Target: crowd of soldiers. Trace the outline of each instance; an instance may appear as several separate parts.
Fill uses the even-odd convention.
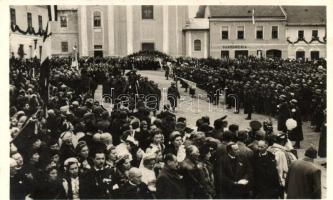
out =
[[[247,119],[251,119],[252,112],[283,118],[279,121],[285,121],[284,119],[291,117],[301,118],[301,121],[310,121],[314,127],[315,131],[319,131],[325,120],[324,115],[326,108],[326,61],[322,59],[318,61],[312,61],[302,62],[294,60],[279,60],[250,57],[250,58],[230,60],[211,59],[179,58],[175,64],[174,72],[177,76],[197,83],[197,86],[207,91],[207,93],[212,103],[219,104],[219,95],[224,94],[229,108],[235,106],[238,113],[240,108],[244,108],[244,112],[248,114]],[[236,106],[230,95],[236,96],[237,100]],[[286,130],[281,124],[279,130]]]
[[[49,101],[44,103],[39,94],[38,72],[31,72],[29,62],[11,58],[10,75],[10,132],[11,136],[10,149],[10,199],[98,199],[121,198],[125,199],[222,198],[286,198],[285,194],[290,198],[321,198],[320,171],[310,162],[317,157],[317,151],[311,147],[305,151],[306,160],[297,160],[297,156],[285,132],[274,131],[268,122],[250,121],[248,130],[240,130],[237,124],[228,125],[227,116],[216,119],[212,124],[208,116],[204,116],[197,120],[196,127],[191,127],[183,116],[176,116],[171,110],[169,104],[160,109],[150,109],[154,103],[141,98],[133,109],[126,100],[117,99],[110,101],[116,105],[110,110],[104,108],[101,101],[94,99],[94,90],[98,84],[117,89],[116,94],[125,94],[129,96],[152,93],[159,99],[160,95],[156,83],[138,75],[134,69],[125,74],[117,63],[80,61],[80,69],[71,68],[65,60],[57,59],[51,62]],[[305,170],[303,166],[307,166],[306,177],[300,185],[299,170]],[[184,66],[189,75],[196,76],[195,69]],[[174,83],[170,93],[178,97]],[[42,110],[46,103],[46,113]],[[109,94],[105,88],[104,94]]]

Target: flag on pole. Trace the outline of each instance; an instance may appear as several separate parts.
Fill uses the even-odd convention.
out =
[[[253,7],[252,14],[252,23],[255,24],[254,12],[255,12],[254,8]]]
[[[49,21],[57,21],[57,5],[50,5],[46,6],[48,7],[48,13]]]
[[[54,10],[55,9],[50,9],[55,7],[53,6],[48,6],[49,10],[49,17],[50,21],[47,22],[47,24],[43,39],[41,55],[40,70],[40,77],[39,81],[40,85],[40,95],[44,102],[44,108],[46,112],[46,105],[48,104],[49,92],[49,85],[50,65],[50,60],[52,52],[51,51],[51,37],[50,37],[52,34],[50,30],[51,30],[51,25],[52,21],[56,20],[56,14]]]

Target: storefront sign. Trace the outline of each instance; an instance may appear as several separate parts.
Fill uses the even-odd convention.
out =
[[[222,48],[227,49],[246,49],[247,47],[248,46],[240,45],[224,45],[226,46],[222,46]]]

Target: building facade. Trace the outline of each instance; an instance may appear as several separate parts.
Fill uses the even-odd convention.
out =
[[[29,59],[36,56],[40,58],[42,53],[43,37],[40,33],[41,30],[45,30],[48,20],[48,10],[47,6],[10,6],[10,20],[9,47],[9,51],[10,55],[14,55],[16,57],[21,57]]]
[[[322,6],[201,6],[197,14],[197,18],[207,19],[209,23],[209,40],[208,53],[203,57],[224,58],[236,58],[240,56],[272,57],[298,59],[317,59],[321,57],[326,57],[326,8]],[[187,36],[195,34],[198,30],[187,30]],[[192,44],[186,43],[186,48],[190,50],[194,43],[192,39]],[[186,54],[190,56],[196,57],[196,54]]]
[[[141,50],[157,50],[173,56],[177,56],[184,55],[184,48],[185,36],[182,31],[188,18],[188,13],[187,6],[148,5],[138,6],[104,5],[100,6],[66,6],[59,6],[58,15],[60,19],[55,29],[55,39],[51,46],[54,50],[53,55],[63,56],[70,54],[73,46],[77,46],[79,51],[79,56],[125,56]],[[67,27],[63,29],[61,24],[67,23]]]
[[[326,57],[326,7],[318,6],[285,6],[284,8],[288,15],[288,19],[286,27],[286,36],[288,44],[288,58],[297,59],[306,59],[310,60],[317,59],[321,57]]]
[[[157,50],[175,57],[184,56],[203,58],[211,57],[216,58],[236,58],[240,56],[272,57],[298,59],[317,59],[321,57],[326,57],[326,7],[318,6],[199,6],[196,18],[189,18],[189,6],[151,5],[98,5],[76,6],[63,5],[58,7],[57,14],[57,20],[49,24],[52,34],[52,43],[50,47],[53,56],[72,56],[75,46],[80,56],[125,56],[143,50]],[[10,6],[11,29],[10,34],[10,52],[17,56],[21,54],[24,58],[39,57],[42,52],[42,36],[36,33],[40,30],[45,30],[48,19],[48,6]]]
[[[78,46],[79,42],[79,32],[78,25],[79,27],[78,18],[78,14],[77,7],[73,6],[65,6],[58,10],[57,13],[58,18],[56,22],[52,24],[51,33],[52,31],[52,55],[61,57],[66,56],[71,56],[73,53],[73,48],[74,46]]]

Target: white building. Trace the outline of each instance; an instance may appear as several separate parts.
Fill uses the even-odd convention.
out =
[[[40,33],[40,30],[45,30],[48,20],[48,10],[47,6],[10,6],[10,31],[9,38],[10,42],[9,53],[15,55],[13,56],[19,57],[19,48],[24,58],[31,58],[35,56],[40,57],[42,53],[43,37]]]
[[[322,6],[284,6],[284,10],[286,11],[287,15],[286,36],[288,44],[288,58],[294,58],[311,59],[311,60],[320,58],[321,57],[326,57],[326,7]]]

